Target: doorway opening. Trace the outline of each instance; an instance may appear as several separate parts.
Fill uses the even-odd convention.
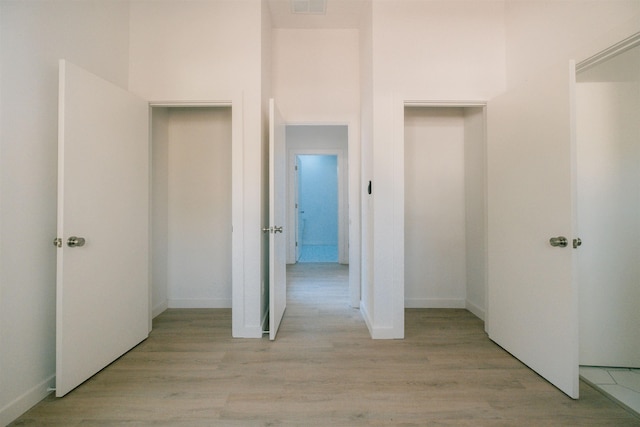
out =
[[[232,110],[230,106],[196,107],[154,107],[152,109],[152,150],[151,273],[153,318],[168,308],[232,308],[232,190]]]
[[[404,308],[464,308],[483,320],[485,316],[486,270],[485,147],[485,115],[483,106],[405,106],[404,113]]]
[[[348,149],[349,129],[347,125],[286,125],[287,167],[287,219],[289,232],[287,236],[287,259],[288,269],[293,277],[299,274],[309,274],[312,270],[317,274],[322,263],[341,264],[343,272],[346,267],[349,278],[347,303],[354,307],[359,306],[352,301],[359,301],[359,283],[354,283],[358,277],[349,268],[349,190]]]
[[[301,154],[295,156],[295,166],[297,189],[295,190],[297,198],[297,226],[295,230],[296,236],[296,262],[302,263],[317,262],[323,262],[338,263],[338,221],[339,217],[338,200],[338,176],[337,155],[317,154]]]
[[[579,284],[579,357],[581,377],[635,412],[640,413],[640,338],[637,332],[640,327],[640,311],[637,306],[640,299],[640,267],[637,261],[640,257],[640,110],[640,36],[635,41],[594,63],[580,64],[576,77],[577,203],[578,217],[577,222],[578,234],[584,243],[577,253],[577,272]]]
[[[287,125],[286,133],[288,181],[287,220],[291,231],[287,236],[287,264],[293,264],[300,262],[336,262],[342,264],[349,264],[348,177],[348,127],[344,125]]]

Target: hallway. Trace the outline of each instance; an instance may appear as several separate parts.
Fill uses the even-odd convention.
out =
[[[581,400],[571,400],[488,339],[480,320],[465,310],[449,309],[411,309],[406,312],[406,338],[402,340],[371,340],[359,311],[348,306],[348,265],[318,264],[295,264],[288,268],[288,307],[276,340],[231,338],[231,311],[226,309],[169,309],[155,319],[153,332],[147,340],[63,398],[48,397],[11,425],[163,425],[167,426],[366,425],[534,426],[545,425],[579,426],[590,425],[639,426],[640,420],[582,382]]]

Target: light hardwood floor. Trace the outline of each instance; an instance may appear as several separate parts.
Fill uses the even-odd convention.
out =
[[[488,339],[481,321],[465,310],[435,309],[412,309],[406,311],[406,340],[371,340],[359,312],[348,307],[347,267],[328,264],[305,264],[288,268],[289,296],[287,310],[275,343],[265,339],[231,339],[231,310],[168,310],[155,319],[153,332],[147,340],[62,399],[48,397],[16,421],[13,425],[62,426],[87,425],[245,426],[311,425],[326,426],[391,425],[414,426],[640,426],[640,420],[582,382],[581,400],[575,401],[567,397]]]

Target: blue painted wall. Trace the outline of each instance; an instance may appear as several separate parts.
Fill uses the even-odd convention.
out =
[[[302,245],[337,245],[338,239],[338,188],[337,155],[299,155],[299,179],[298,183],[299,197],[300,224],[304,220],[304,228],[300,240]]]

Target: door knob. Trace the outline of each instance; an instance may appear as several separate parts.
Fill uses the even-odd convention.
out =
[[[568,240],[566,237],[562,236],[557,236],[559,237],[554,237],[550,238],[549,242],[551,246],[558,247],[566,247],[568,244]]]
[[[580,238],[576,238],[574,239],[573,240],[573,248],[575,249],[582,245],[582,242]]]
[[[272,232],[272,228],[270,227],[266,227],[262,228],[262,232],[264,233],[267,233]]]
[[[273,229],[273,233],[282,233],[283,231],[283,226],[274,226]]]
[[[84,246],[85,242],[85,238],[73,236],[70,236],[67,241],[67,245],[70,247],[79,247]]]

